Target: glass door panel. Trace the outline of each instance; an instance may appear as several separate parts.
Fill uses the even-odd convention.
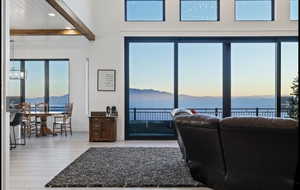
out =
[[[173,95],[174,83],[173,79],[174,73],[174,43],[130,43],[129,48],[129,120],[127,128],[129,137],[135,137],[139,138],[148,137],[175,137],[175,132],[172,126],[170,112],[174,106],[174,93]]]
[[[222,117],[222,43],[180,43],[178,47],[178,52],[179,64],[178,68],[179,74],[178,80],[179,82],[178,92],[179,90],[179,95],[178,99],[180,108],[188,108],[195,109],[199,113],[207,114],[215,116]]]
[[[65,60],[52,60],[54,61],[49,61],[49,107],[51,111],[64,111],[64,107],[69,101],[69,61]]]
[[[34,60],[27,60],[29,61],[25,61],[25,72],[26,70],[25,77],[26,77],[25,82],[25,101],[31,104],[35,104],[43,102],[45,102],[45,63],[44,61]]]
[[[281,64],[281,116],[284,117],[294,117],[297,112],[294,111],[298,108],[296,108],[295,104],[296,104],[295,98],[293,88],[291,88],[295,85],[293,84],[296,80],[300,80],[298,78],[298,47],[298,43],[292,42],[284,42],[286,43],[282,43],[281,48],[282,52],[281,53],[281,59],[282,57]]]
[[[232,43],[231,54],[231,82],[231,103],[232,107],[231,114],[233,116],[255,116],[274,117],[276,116],[275,103],[275,43]]]

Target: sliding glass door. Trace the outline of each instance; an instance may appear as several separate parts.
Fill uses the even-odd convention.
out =
[[[212,37],[208,38],[194,37],[125,37],[125,113],[126,139],[168,139],[176,137],[170,111],[175,108],[192,109],[199,113],[223,118],[232,116],[237,117],[254,117],[258,116],[267,117],[291,117],[293,95],[293,81],[297,80],[298,74],[298,50],[297,37]]]
[[[174,43],[130,43],[129,48],[129,119],[128,132],[129,138],[133,137],[137,138],[146,136],[155,138],[156,137],[166,136],[173,137],[175,134],[173,127],[172,129],[170,112],[174,106],[174,96],[173,92],[174,88],[174,84],[173,75],[174,71],[173,67],[174,61]]]
[[[295,89],[295,84],[297,84],[298,78],[298,69],[299,65],[298,58],[298,43],[294,42],[284,42],[286,43],[281,43],[281,49],[282,53],[281,58],[281,117],[288,117],[288,118],[292,117],[292,118],[296,116],[297,112],[294,111],[297,109],[297,102],[295,99],[295,91],[297,91],[296,87]]]
[[[178,98],[179,107],[184,108],[188,108],[195,109],[199,113],[207,114],[222,117],[222,43],[179,43],[178,48],[178,56],[179,60],[178,69],[178,89],[179,93]]]
[[[232,107],[231,112],[231,116],[259,116],[276,117],[275,100],[275,43],[232,43],[231,46],[231,95],[231,103]]]

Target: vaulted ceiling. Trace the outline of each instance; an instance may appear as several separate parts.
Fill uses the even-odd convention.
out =
[[[29,36],[43,36],[56,35],[65,36],[84,35],[87,39],[91,41],[95,40],[95,36],[92,31],[88,28],[67,4],[62,0],[10,0],[10,23],[11,35],[16,36],[24,35]]]
[[[10,0],[10,21],[11,29],[73,29],[74,27],[62,16],[52,7],[48,3],[46,0]],[[49,14],[53,16],[49,16]]]

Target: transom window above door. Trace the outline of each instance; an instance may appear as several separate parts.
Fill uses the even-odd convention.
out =
[[[165,0],[125,0],[125,21],[164,21],[165,19]]]
[[[299,0],[290,0],[290,20],[298,20],[298,14],[299,4]]]
[[[180,3],[180,20],[183,21],[219,21],[219,0],[181,0]]]
[[[240,21],[273,21],[274,19],[274,0],[235,0],[235,20]]]

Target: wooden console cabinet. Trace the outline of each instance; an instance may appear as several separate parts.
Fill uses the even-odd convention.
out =
[[[89,141],[92,142],[111,142],[116,141],[116,137],[117,117],[96,116],[91,116],[90,118],[89,116]]]

